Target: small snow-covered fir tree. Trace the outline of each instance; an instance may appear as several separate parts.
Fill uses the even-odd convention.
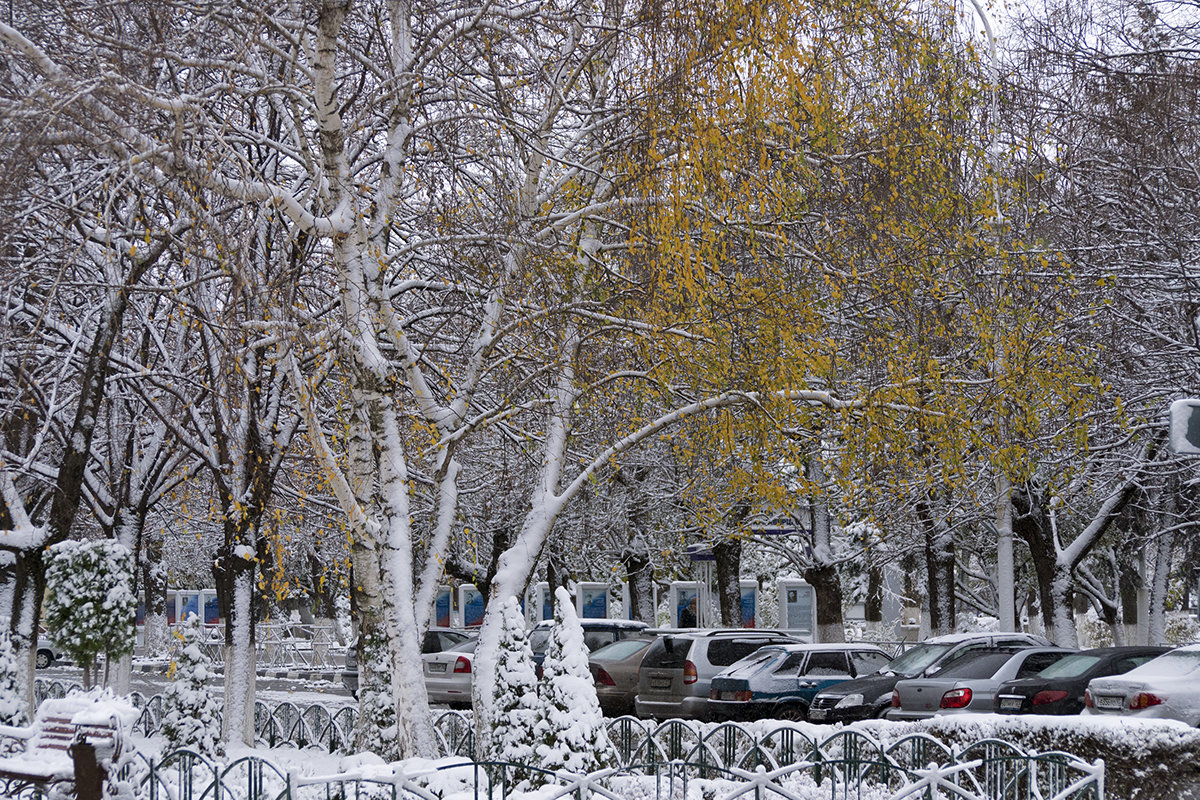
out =
[[[91,688],[92,670],[99,655],[104,654],[108,663],[133,651],[136,637],[135,619],[137,604],[132,588],[134,560],[129,549],[114,541],[81,542],[68,540],[48,548],[49,564],[46,571],[46,621],[57,642],[83,667],[85,688]]]
[[[486,751],[490,760],[532,765],[536,760],[534,745],[535,728],[542,717],[541,699],[538,694],[538,684],[530,645],[523,616],[517,598],[511,597],[503,603],[501,610],[501,635],[492,695],[492,707],[496,716],[490,728]]]
[[[211,670],[211,658],[202,650],[203,630],[196,614],[190,612],[175,634],[180,640],[176,653],[172,680],[164,690],[161,729],[170,744],[176,747],[186,747],[208,757],[220,756],[223,751],[221,732],[220,704],[208,681]]]
[[[0,629],[0,725],[19,726],[27,723],[24,696],[16,653],[7,630]],[[7,620],[3,620],[3,627],[7,629]]]
[[[555,624],[552,629],[545,658],[541,685],[542,697],[542,715],[536,728],[537,740],[536,750],[539,766],[578,774],[591,772],[610,766],[614,760],[614,751],[607,735],[593,679],[588,668],[588,654],[583,631],[568,592],[560,586],[555,593]]]

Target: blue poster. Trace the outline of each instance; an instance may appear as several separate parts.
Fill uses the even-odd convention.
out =
[[[206,598],[204,605],[204,609],[203,622],[208,625],[214,625],[219,623],[220,619],[220,614],[218,601],[215,595]]]
[[[680,588],[677,592],[677,605],[676,609],[677,621],[677,626],[681,628],[698,627],[698,593],[696,589],[690,588]]]
[[[179,620],[183,621],[188,619],[189,614],[195,614],[198,618],[200,614],[199,594],[195,593],[179,594]]]
[[[484,614],[484,599],[482,594],[478,590],[473,587],[467,587],[465,601],[463,605],[463,623],[465,627],[478,627],[482,625]]]
[[[743,628],[754,628],[756,625],[756,602],[757,592],[755,587],[748,587],[741,590],[741,624]]]
[[[607,618],[607,588],[589,588],[581,590],[581,605],[583,618]]]
[[[553,619],[553,595],[548,587],[543,587],[541,591],[542,596],[541,609],[541,620]]]
[[[451,589],[447,588],[439,590],[435,603],[435,625],[441,627],[452,627],[452,594]]]

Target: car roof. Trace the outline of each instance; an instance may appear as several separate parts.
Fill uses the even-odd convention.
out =
[[[868,643],[859,643],[845,642],[843,643],[782,643],[765,645],[763,649],[778,649],[790,652],[828,651],[859,650],[865,650],[876,651],[888,655],[883,649],[874,644]]]

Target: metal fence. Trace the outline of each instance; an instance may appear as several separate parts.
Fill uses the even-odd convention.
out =
[[[389,768],[363,773],[305,777],[253,756],[220,765],[186,749],[151,759],[137,753],[122,771],[125,785],[140,800],[210,798],[214,800],[326,800],[354,798],[358,800],[439,800],[431,788],[459,785],[459,796],[504,800],[522,786],[554,784],[539,792],[539,800],[597,795],[608,800],[724,800],[810,797],[814,787],[833,800],[852,797],[856,800],[955,797],[965,800],[1103,800],[1104,762],[1089,763],[1071,754],[1030,752],[993,738],[957,750],[925,734],[911,734],[887,745],[855,730],[843,729],[817,741],[796,725],[782,722],[773,728],[726,723],[715,726],[680,720],[658,723],[625,716],[608,721],[607,730],[613,749],[613,768],[589,775],[553,774],[524,765],[477,762],[473,722],[470,712],[446,711],[435,716],[434,726],[442,755],[462,758],[456,765],[419,773],[396,773]],[[350,752],[357,708],[258,702],[255,708],[255,736],[258,744]],[[162,697],[133,694],[130,701],[142,710],[133,731],[146,735],[158,734],[162,717]],[[38,699],[63,696],[79,684],[55,681],[37,681]]]
[[[256,744],[269,747],[288,745],[300,748],[317,747],[333,752],[348,752],[351,746],[351,739],[357,716],[357,706],[328,707],[321,704],[300,705],[289,702],[273,704],[257,699],[254,712],[254,732]],[[137,691],[129,695],[130,703],[141,711],[132,732],[151,737],[160,732],[163,713],[163,695],[157,694],[147,697]],[[43,699],[63,697],[70,691],[83,688],[77,682],[61,681],[44,681],[39,679],[35,683],[35,701],[40,704]]]
[[[185,749],[158,759],[136,759],[123,773],[124,784],[137,800],[188,800],[192,798],[237,798],[241,800],[329,800],[333,798],[365,800],[437,800],[446,797],[504,800],[538,787],[538,800],[565,798],[619,800],[735,800],[739,798],[793,800],[819,795],[835,800],[904,800],[908,798],[952,797],[961,800],[1102,800],[1104,793],[1104,763],[1089,764],[1065,753],[1026,753],[1002,742],[983,741],[954,754],[942,747],[940,760],[915,764],[916,753],[930,753],[927,737],[909,737],[887,748],[861,734],[845,730],[808,749],[804,758],[782,765],[729,766],[679,760],[624,764],[584,775],[553,772],[528,765],[467,760],[406,771],[404,765],[329,775],[302,775],[256,757],[244,757],[222,765]]]

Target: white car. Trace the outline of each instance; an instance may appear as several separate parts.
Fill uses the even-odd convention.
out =
[[[1180,720],[1191,726],[1200,725],[1200,645],[1192,645],[1170,651],[1121,675],[1093,679],[1086,690],[1084,714],[1105,715],[1118,715]]]

